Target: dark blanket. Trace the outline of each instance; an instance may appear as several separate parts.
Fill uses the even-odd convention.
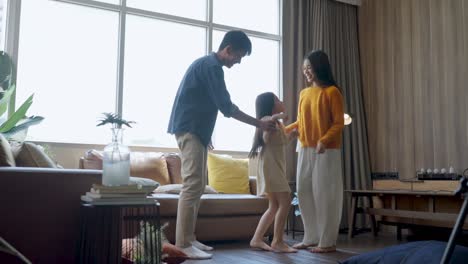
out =
[[[347,264],[426,264],[439,264],[447,244],[445,242],[435,241],[417,241],[384,248],[379,250],[355,256],[354,256],[340,263]],[[452,255],[451,262],[449,263],[458,264],[464,264],[468,263],[468,247],[456,246]]]

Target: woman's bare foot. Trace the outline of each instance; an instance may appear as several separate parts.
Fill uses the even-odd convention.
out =
[[[306,248],[317,246],[317,244],[304,244],[303,242],[299,242],[301,243],[294,244],[292,247],[296,249],[308,249]]]
[[[260,240],[251,240],[250,243],[250,247],[254,249],[256,249],[268,251],[273,251],[273,249],[267,244],[264,241]]]
[[[291,247],[283,241],[279,242],[273,242],[271,246],[272,250],[279,253],[294,253],[298,252],[298,250],[294,248]]]
[[[310,250],[313,253],[324,253],[335,252],[336,250],[336,246],[333,246],[329,247],[315,247]]]

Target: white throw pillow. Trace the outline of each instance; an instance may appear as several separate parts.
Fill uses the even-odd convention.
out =
[[[138,177],[130,177],[129,184],[132,185],[150,186],[154,187],[156,189],[159,185],[159,183],[158,182],[151,179]]]
[[[179,194],[182,188],[182,184],[169,184],[165,185],[162,185],[157,188],[154,192],[155,193],[160,193],[175,194]],[[218,193],[215,189],[210,186],[206,185],[205,187],[204,194],[216,194]]]

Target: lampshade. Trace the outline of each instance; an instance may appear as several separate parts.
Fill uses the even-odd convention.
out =
[[[352,122],[352,118],[349,114],[345,113],[344,114],[344,125],[350,125]]]

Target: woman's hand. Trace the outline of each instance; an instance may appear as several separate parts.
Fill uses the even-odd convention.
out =
[[[316,148],[316,153],[318,154],[322,154],[324,153],[326,149],[325,145],[321,142],[319,141]]]
[[[299,135],[299,133],[297,129],[293,129],[289,134],[289,139],[291,140],[297,138]]]

